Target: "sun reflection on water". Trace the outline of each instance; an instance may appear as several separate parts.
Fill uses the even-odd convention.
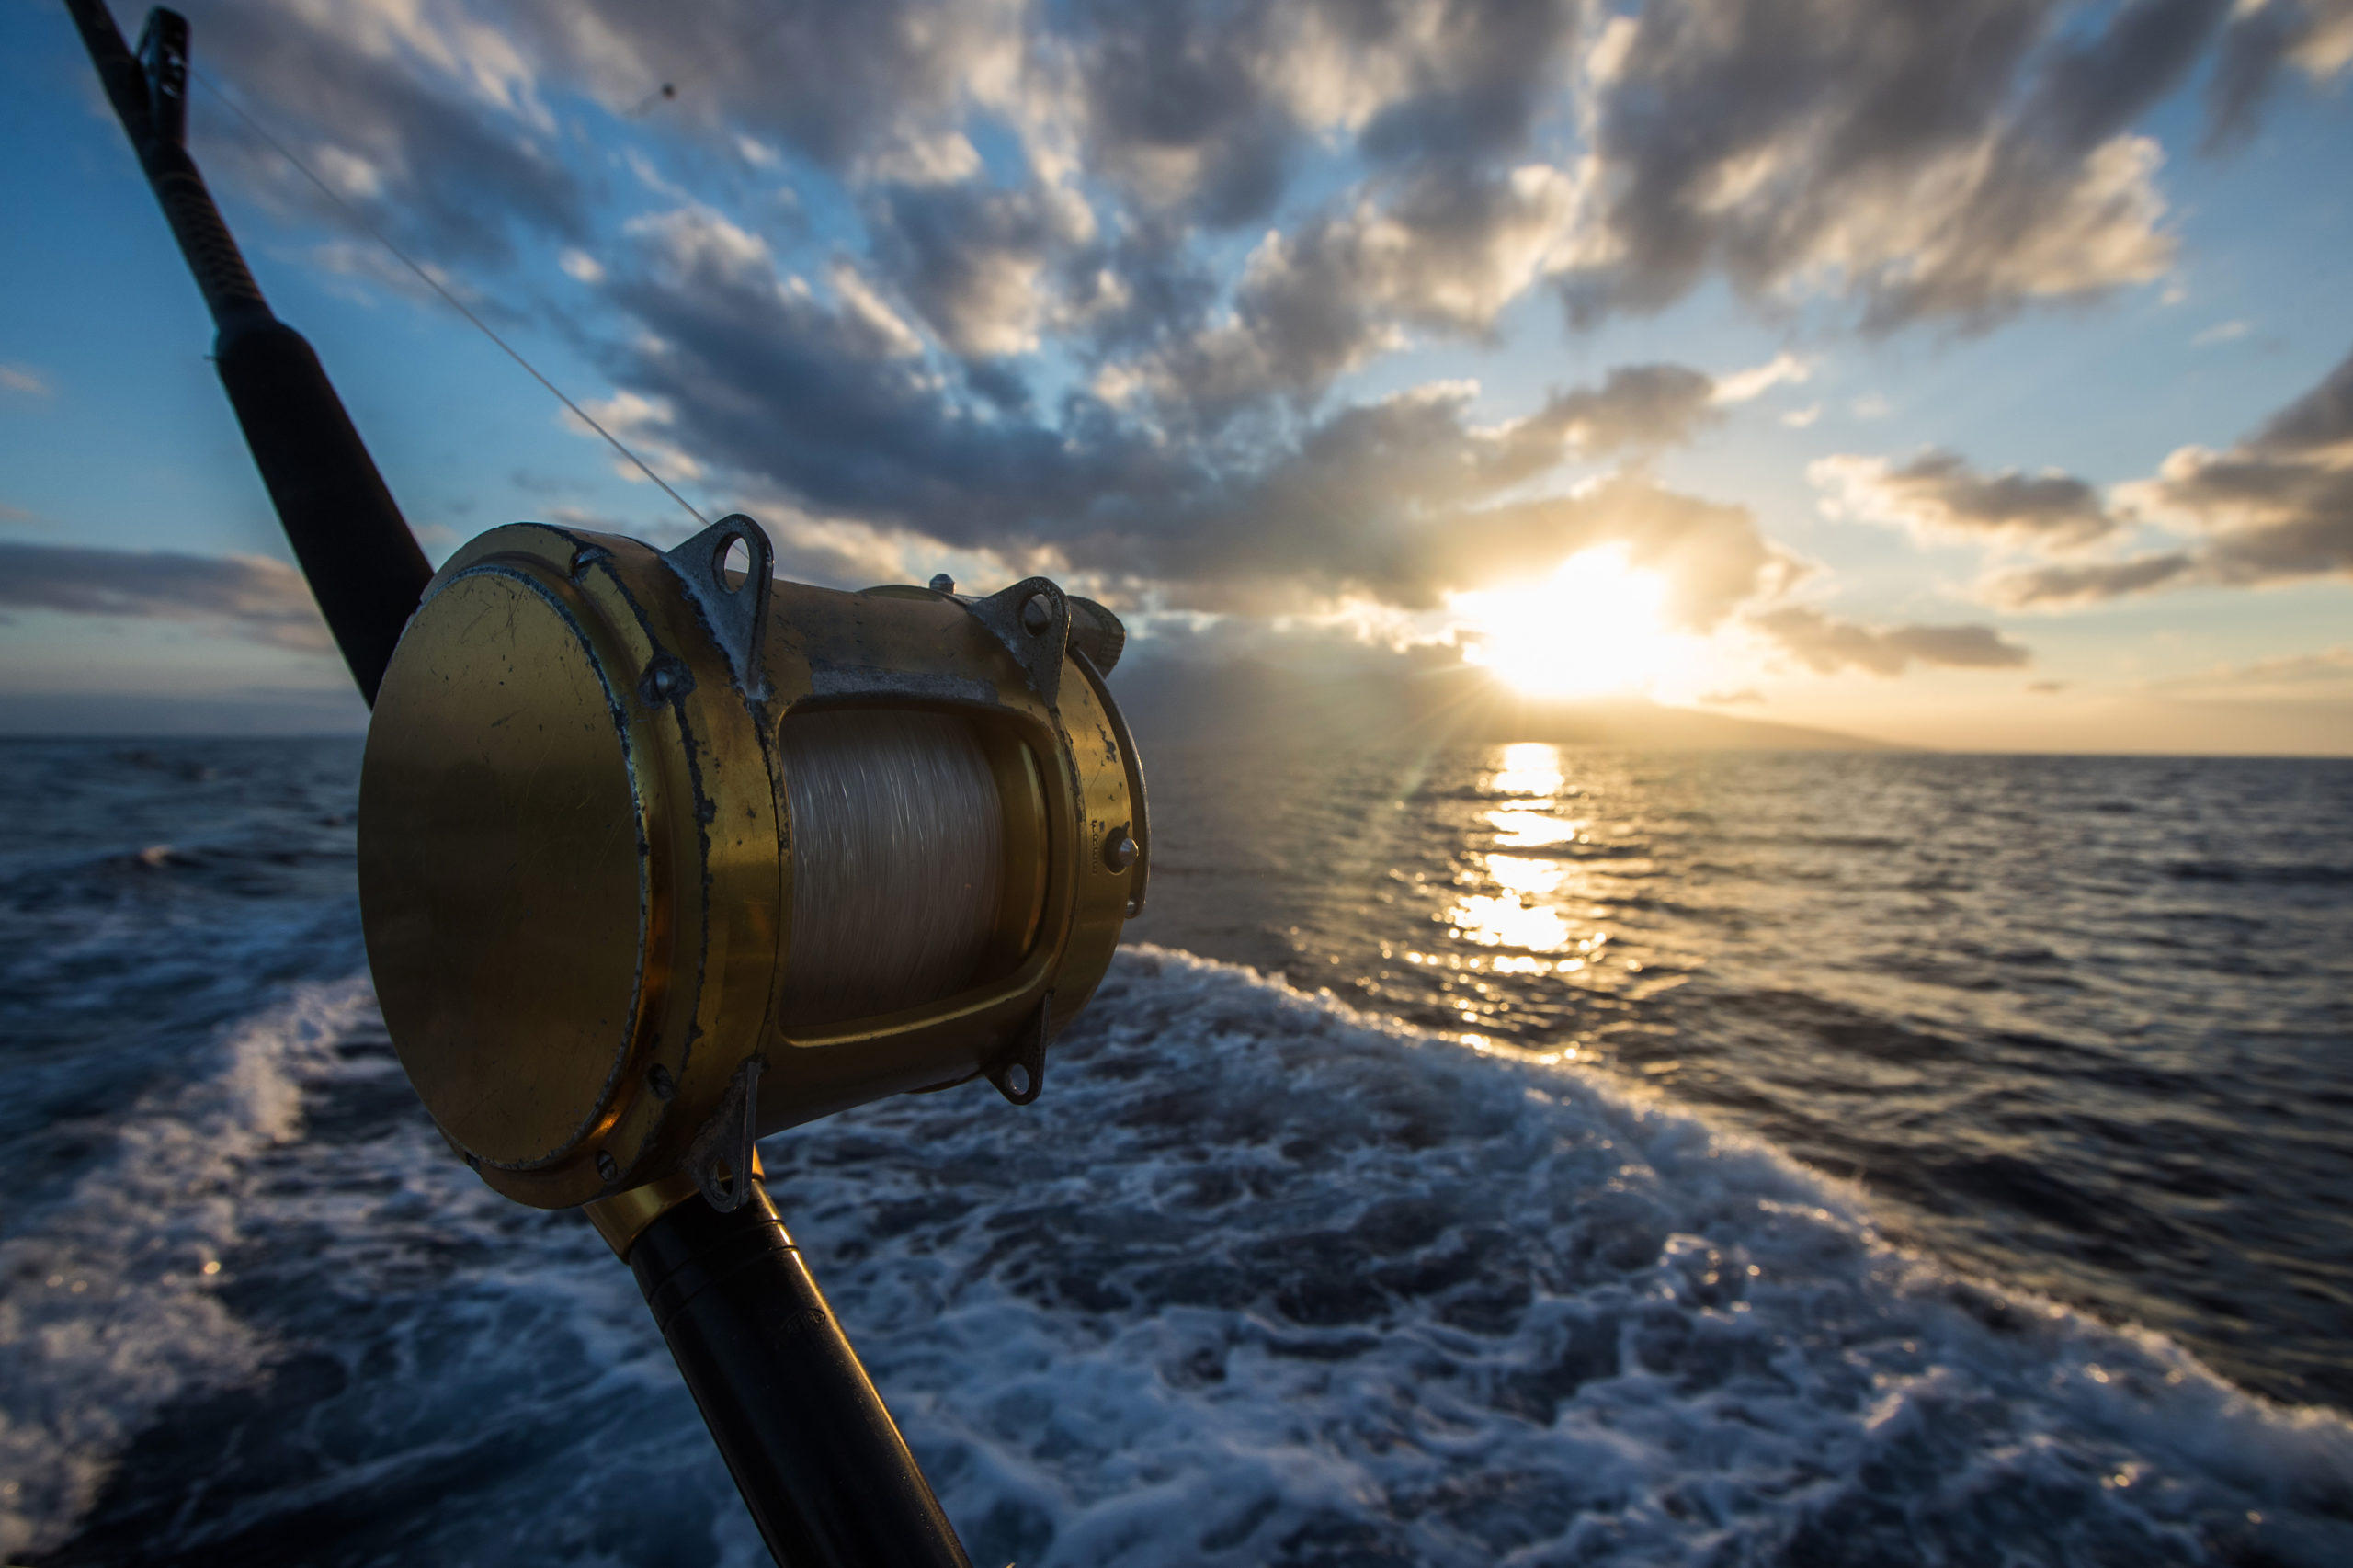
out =
[[[1484,858],[1489,876],[1500,886],[1523,898],[1552,892],[1557,890],[1565,876],[1564,868],[1557,861],[1489,853]]]
[[[1451,937],[1484,947],[1515,949],[1529,954],[1555,953],[1570,948],[1575,942],[1568,920],[1554,900],[1569,872],[1558,859],[1489,852],[1480,857],[1486,881],[1500,892],[1465,893],[1443,913]],[[1524,743],[1505,746],[1499,767],[1487,778],[1488,792],[1516,798],[1511,806],[1484,813],[1501,848],[1535,848],[1575,841],[1586,824],[1556,817],[1547,808],[1566,784],[1561,749],[1547,743]],[[1529,958],[1529,972],[1552,967],[1547,960]]]
[[[1498,794],[1551,798],[1560,792],[1565,781],[1559,747],[1540,742],[1507,744],[1504,749],[1503,766],[1491,778],[1489,788]]]
[[[1499,854],[1483,856],[1488,877],[1504,891],[1499,894],[1467,895],[1446,912],[1446,917],[1463,938],[1482,945],[1509,947],[1530,952],[1555,952],[1569,946],[1572,939],[1569,925],[1559,909],[1539,900],[1557,890],[1566,872],[1558,862]]]
[[[1500,810],[1485,812],[1485,820],[1498,831],[1497,844],[1506,847],[1534,847],[1575,842],[1587,823],[1558,818],[1536,810]]]

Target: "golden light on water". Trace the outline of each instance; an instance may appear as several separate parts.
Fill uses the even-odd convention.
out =
[[[1575,842],[1585,824],[1554,817],[1540,812],[1519,810],[1501,810],[1486,812],[1486,821],[1497,831],[1497,845],[1509,848],[1530,848]]]
[[[1476,636],[1466,643],[1464,657],[1526,695],[1544,697],[1590,696],[1645,687],[1678,662],[1679,640],[1668,631],[1662,614],[1667,585],[1656,573],[1630,567],[1622,546],[1609,545],[1584,551],[1563,562],[1549,577],[1524,585],[1450,595],[1448,606]]]
[[[1490,788],[1498,794],[1534,797],[1546,801],[1560,792],[1565,781],[1559,747],[1545,743],[1520,743],[1505,746],[1502,765],[1490,780]]]
[[[1540,953],[1559,951],[1572,944],[1572,930],[1562,911],[1545,899],[1561,886],[1566,871],[1558,862],[1502,854],[1487,854],[1483,858],[1488,878],[1503,890],[1500,893],[1465,896],[1446,915],[1464,940]]]
[[[1529,954],[1560,952],[1574,943],[1573,929],[1554,897],[1568,876],[1568,868],[1556,858],[1496,852],[1481,857],[1487,879],[1499,892],[1464,895],[1445,914],[1458,938],[1483,946],[1516,949]],[[1497,793],[1521,798],[1511,806],[1486,812],[1486,821],[1496,829],[1498,848],[1536,848],[1575,840],[1582,824],[1553,816],[1549,808],[1566,782],[1560,748],[1540,742],[1507,745],[1487,788]]]

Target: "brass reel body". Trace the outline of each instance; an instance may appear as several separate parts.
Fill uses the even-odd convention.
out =
[[[358,826],[362,918],[378,994],[400,1060],[446,1138],[495,1190],[539,1208],[570,1207],[685,1172],[722,1208],[748,1191],[754,1138],[892,1093],[945,1086],[985,1072],[1017,1103],[1039,1092],[1044,1046],[1093,994],[1142,889],[1148,847],[1134,748],[1087,648],[1108,667],[1123,636],[1110,614],[1038,578],[986,600],[909,586],[846,593],[769,579],[767,536],[733,517],[666,554],[628,539],[525,523],[493,530],[460,550],[435,576],[383,678],[367,743]],[[740,546],[750,571],[728,572],[726,552]]]

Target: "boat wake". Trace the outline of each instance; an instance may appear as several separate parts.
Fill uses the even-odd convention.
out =
[[[1499,1056],[1387,1025],[1231,966],[1133,947],[1049,1060],[1045,1096],[1017,1111],[981,1086],[881,1103],[767,1142],[772,1190],[979,1563],[1083,1564],[2353,1561],[2353,1427],[2332,1410],[2276,1406],[2224,1384],[2172,1343],[1953,1274],[1879,1237],[1865,1196],[1592,1071]],[[313,986],[225,1034],[206,1074],[142,1099],[69,1191],[15,1228],[0,1256],[0,1547],[59,1562],[757,1562],[760,1549],[628,1278],[575,1215],[534,1215],[496,1199],[449,1157],[405,1090],[361,982]]]

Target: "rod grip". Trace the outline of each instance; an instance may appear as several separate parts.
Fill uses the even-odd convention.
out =
[[[266,316],[225,326],[216,348],[217,369],[295,555],[362,695],[371,706],[399,637],[433,573],[309,343],[290,326]]]
[[[907,1446],[763,1189],[755,1183],[750,1200],[722,1214],[697,1197],[675,1205],[637,1237],[628,1260],[688,1387],[772,1555],[787,1568],[969,1568],[969,1560]]]

